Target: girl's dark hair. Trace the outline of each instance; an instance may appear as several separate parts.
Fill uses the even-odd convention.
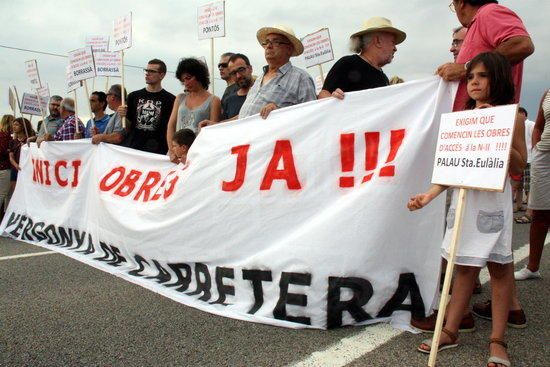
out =
[[[22,125],[23,129],[23,133],[29,134],[27,135],[30,137],[35,136],[36,134],[33,128],[31,123],[28,119],[19,117],[21,118],[18,118],[14,119],[13,123],[17,122],[18,123]],[[25,129],[26,126],[26,131]]]
[[[173,136],[172,140],[178,144],[178,145],[183,146],[191,147],[196,137],[196,134],[191,130],[187,128],[185,128],[176,132]]]
[[[204,89],[208,89],[210,81],[208,70],[205,64],[198,60],[194,58],[185,58],[180,60],[175,74],[177,79],[181,81],[182,75],[186,73],[196,78],[199,83],[201,84]]]
[[[501,54],[494,52],[487,52],[479,54],[472,59],[468,65],[466,72],[467,78],[470,74],[472,69],[479,64],[483,64],[487,70],[489,81],[489,103],[496,106],[510,104],[514,102],[515,93],[515,89],[512,77],[512,70],[509,61]],[[474,109],[477,102],[470,98],[466,103],[466,109]]]

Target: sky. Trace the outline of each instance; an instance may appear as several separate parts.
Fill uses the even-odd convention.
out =
[[[125,52],[125,65],[138,66],[125,68],[125,86],[129,92],[145,87],[143,69],[149,59],[159,58],[165,61],[169,71],[174,71],[181,57],[206,57],[210,65],[210,40],[198,40],[197,23],[197,7],[213,1],[189,0],[126,1],[78,0],[72,2],[52,0],[0,0],[0,21],[4,26],[0,36],[0,113],[10,113],[8,101],[8,87],[15,85],[20,95],[32,90],[25,73],[24,61],[36,58],[42,82],[49,85],[51,94],[67,95],[65,88],[65,76],[66,58],[10,49],[6,46],[66,55],[70,51],[84,46],[85,38],[91,35],[109,35],[113,20],[131,11],[133,15],[133,46]],[[262,27],[283,24],[291,27],[299,38],[325,27],[329,28],[334,52],[335,60],[322,65],[325,74],[337,59],[349,54],[349,36],[360,30],[364,21],[373,16],[382,16],[390,19],[394,26],[407,33],[407,40],[398,46],[393,62],[382,69],[389,77],[397,75],[409,81],[431,76],[439,65],[453,60],[450,51],[451,29],[459,25],[455,14],[448,7],[449,0],[344,0],[280,0],[276,2],[241,0],[226,0],[226,37],[214,39],[215,65],[220,54],[227,51],[244,53],[249,57],[257,75],[265,63],[262,47],[256,41],[256,31]],[[530,119],[535,119],[541,96],[550,85],[550,33],[547,26],[550,4],[549,0],[503,0],[499,3],[511,9],[521,17],[535,45],[535,53],[525,60],[521,104],[527,108]],[[174,94],[182,93],[183,88],[172,72],[168,73],[163,82],[164,88]],[[82,87],[78,92],[79,115],[88,116],[85,93]],[[89,90],[105,90],[105,77],[88,80]],[[226,85],[216,72],[215,93],[220,97]],[[303,59],[297,57],[290,59],[295,66],[304,67]],[[315,78],[319,73],[319,67],[306,69]],[[34,123],[40,119],[34,116]]]

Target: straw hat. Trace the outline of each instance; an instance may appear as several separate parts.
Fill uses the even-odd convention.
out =
[[[396,44],[400,44],[404,41],[406,37],[406,33],[392,26],[392,22],[388,19],[383,17],[372,17],[363,23],[363,28],[362,30],[351,35],[350,38],[361,36],[368,33],[373,32],[384,32],[393,33],[396,37]]]
[[[294,51],[292,56],[297,56],[302,54],[304,50],[303,44],[301,42],[295,35],[294,31],[290,27],[283,25],[276,25],[272,27],[266,27],[260,28],[257,32],[257,38],[260,43],[264,42],[268,34],[277,34],[285,36],[292,44],[294,47]]]

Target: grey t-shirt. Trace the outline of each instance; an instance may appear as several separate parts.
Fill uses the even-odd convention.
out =
[[[37,134],[38,137],[43,137],[46,133],[46,126],[47,128],[47,133],[52,135],[52,136],[56,134],[59,129],[63,124],[64,123],[64,119],[60,118],[55,118],[50,115],[45,118],[42,122],[40,126],[40,128]]]
[[[122,120],[118,112],[115,112],[111,117],[108,122],[104,132],[105,134],[118,133],[120,133],[125,139],[127,136],[127,131],[122,125]]]

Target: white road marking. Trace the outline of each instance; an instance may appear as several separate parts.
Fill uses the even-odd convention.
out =
[[[37,252],[10,256],[0,257],[0,261],[4,260],[8,260],[22,258],[38,256],[53,254],[57,253],[58,252],[51,251],[47,251],[45,252]]]
[[[325,350],[314,352],[308,357],[302,360],[292,364],[288,367],[312,367],[316,366],[335,367],[343,367],[388,342],[395,337],[400,335],[405,332],[395,329],[387,324],[377,324],[368,326],[361,332],[353,336],[342,339]],[[529,244],[524,244],[523,246],[514,251],[514,259],[515,263],[523,261],[528,256],[529,250]],[[488,271],[485,267],[480,274],[480,279],[482,284],[488,283],[489,279]],[[545,240],[545,244],[548,244],[550,240],[550,233]]]

